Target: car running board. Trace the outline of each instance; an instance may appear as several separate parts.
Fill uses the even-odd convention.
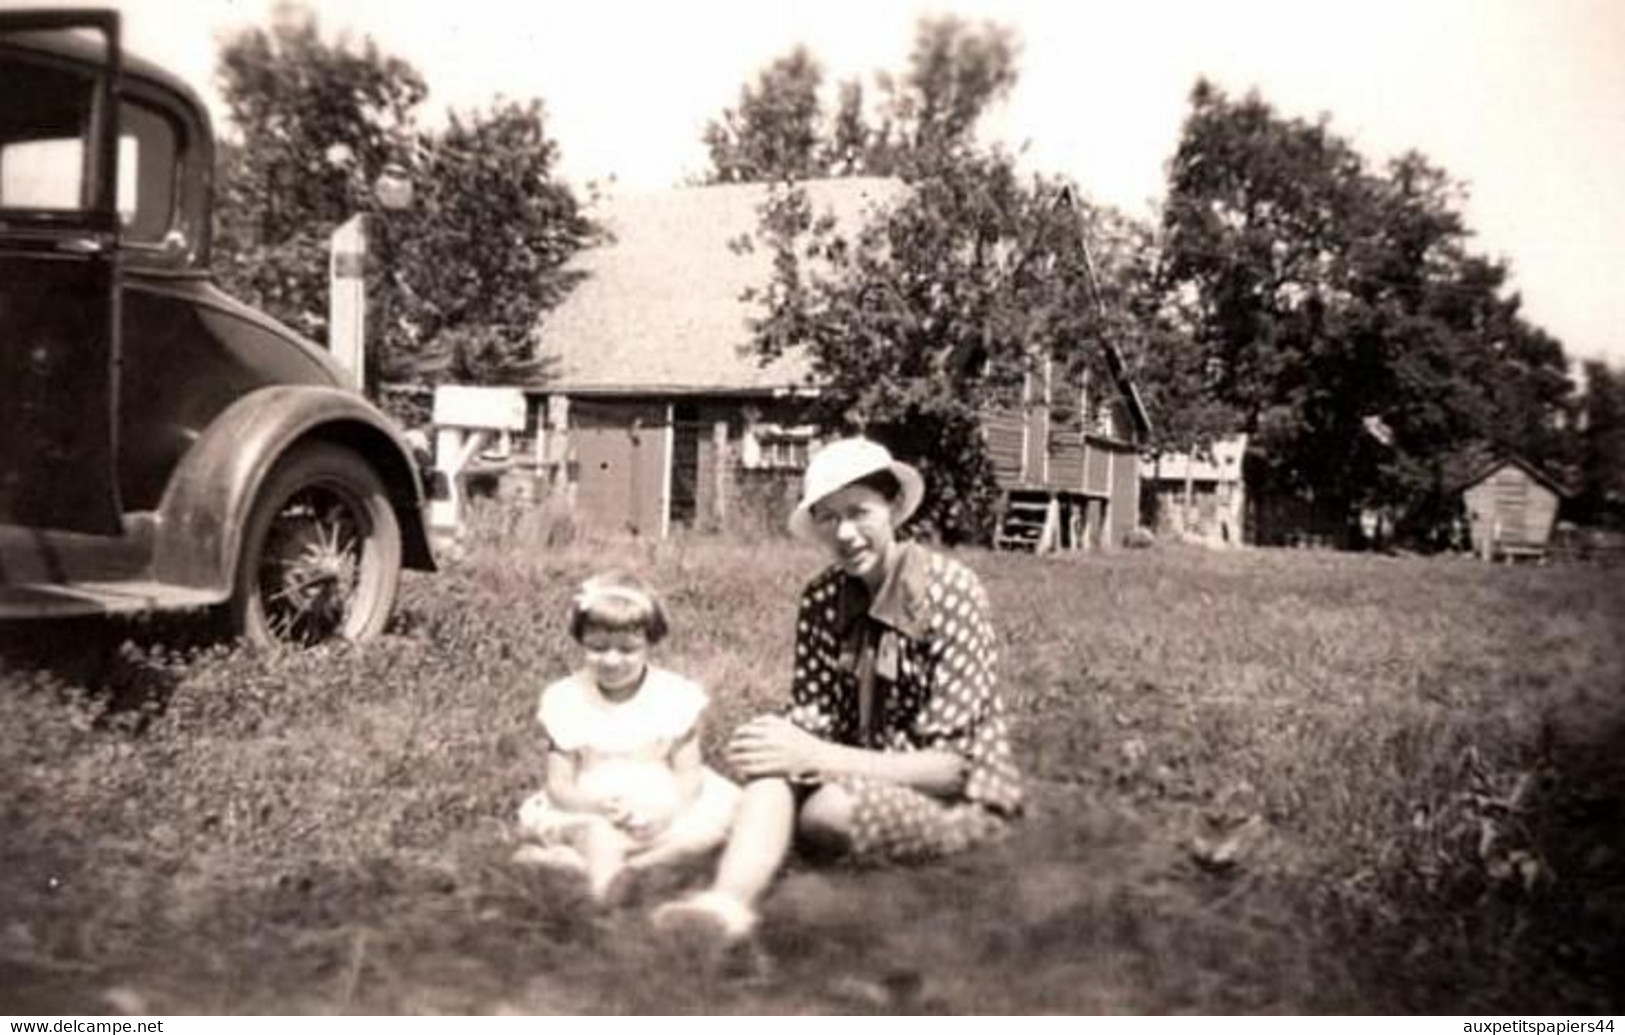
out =
[[[153,581],[118,581],[110,582],[38,583],[0,586],[0,620],[61,617],[202,609],[224,602],[226,598],[218,592]]]

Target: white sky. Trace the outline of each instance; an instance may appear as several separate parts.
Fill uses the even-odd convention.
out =
[[[1510,261],[1529,316],[1563,340],[1571,356],[1625,359],[1625,68],[1625,3],[1614,0],[1208,0],[1056,0],[674,0],[662,3],[621,0],[459,0],[429,4],[387,0],[326,0],[318,5],[324,28],[374,36],[384,49],[415,64],[429,82],[431,110],[482,106],[498,95],[544,99],[566,176],[577,183],[614,176],[626,188],[660,188],[705,168],[702,130],[771,59],[802,41],[824,62],[827,81],[904,67],[919,16],[949,12],[1010,25],[1022,38],[1021,78],[1011,99],[990,119],[987,136],[1021,148],[1029,168],[1073,176],[1095,197],[1141,215],[1163,192],[1164,164],[1175,146],[1189,90],[1202,73],[1236,96],[1254,86],[1284,114],[1312,117],[1322,112],[1372,160],[1415,147],[1471,186],[1467,214],[1481,250]],[[271,0],[114,0],[126,13],[126,46],[169,65],[211,97],[214,49],[220,33],[269,19]]]

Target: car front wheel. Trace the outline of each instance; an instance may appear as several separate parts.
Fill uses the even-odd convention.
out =
[[[256,496],[244,533],[229,610],[233,633],[253,644],[311,646],[337,637],[361,643],[381,633],[390,615],[398,586],[401,561],[401,531],[383,483],[367,462],[351,450],[322,441],[296,447],[278,461]]]

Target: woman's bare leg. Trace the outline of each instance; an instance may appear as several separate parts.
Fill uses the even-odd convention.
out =
[[[825,785],[815,792],[803,803],[796,821],[796,833],[806,847],[834,857],[851,850],[855,804],[850,794],[840,785]]]

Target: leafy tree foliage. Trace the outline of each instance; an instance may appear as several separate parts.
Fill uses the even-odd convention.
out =
[[[760,182],[854,175],[894,175],[911,180],[927,175],[956,151],[971,146],[976,125],[990,107],[1007,96],[1017,80],[1017,45],[1011,31],[991,23],[977,26],[950,16],[921,21],[907,69],[901,76],[877,76],[878,110],[869,112],[863,82],[852,79],[839,84],[834,112],[827,114],[822,102],[823,66],[802,46],[772,62],[753,83],[742,87],[738,104],[708,124],[704,137],[711,161],[707,182]]]
[[[1522,318],[1518,296],[1506,294],[1507,267],[1468,250],[1468,233],[1457,207],[1463,191],[1449,176],[1413,152],[1376,171],[1326,122],[1283,118],[1255,94],[1235,102],[1205,82],[1197,85],[1171,170],[1163,227],[1163,293],[1194,302],[1194,353],[1184,366],[1204,369],[1212,399],[1233,411],[1260,449],[1261,489],[1310,500],[1328,522],[1350,528],[1361,506],[1410,511],[1445,489],[1452,455],[1486,442],[1543,461],[1559,448],[1558,427],[1570,388],[1560,344]]]
[[[261,237],[277,241],[300,231],[311,218],[333,221],[347,217],[355,201],[353,171],[376,176],[403,148],[414,112],[428,94],[422,76],[408,63],[380,52],[373,40],[328,42],[322,38],[315,16],[286,5],[277,9],[271,29],[248,28],[221,50],[218,71],[231,122],[244,135],[237,156],[254,192],[252,214]],[[353,157],[354,166],[330,160],[331,150],[344,147]]]
[[[532,334],[543,313],[559,303],[580,275],[562,268],[571,255],[595,235],[572,191],[552,176],[559,148],[546,134],[542,104],[499,101],[483,112],[450,115],[445,129],[419,137],[418,197],[409,211],[384,218],[390,251],[378,265],[389,280],[382,293],[398,316],[383,370],[390,379],[498,383],[534,383],[548,374],[535,361]]]
[[[283,5],[269,28],[248,28],[223,46],[218,72],[232,124],[221,149],[217,172],[216,239],[221,280],[231,290],[320,342],[327,337],[328,237],[339,223],[357,213],[368,215],[371,256],[367,273],[369,380],[523,382],[538,378],[530,334],[543,310],[557,302],[571,283],[561,266],[592,234],[573,194],[552,175],[558,148],[547,136],[541,104],[501,101],[482,111],[451,115],[444,129],[424,129],[417,118],[428,87],[411,65],[380,52],[372,40],[326,39],[311,12]],[[390,165],[403,168],[415,186],[414,204],[405,212],[382,212],[372,185]]]
[[[420,75],[406,63],[381,54],[370,40],[358,45],[324,41],[314,17],[287,6],[278,8],[271,29],[248,28],[222,48],[217,71],[234,132],[223,141],[219,156],[216,226],[218,268],[224,285],[313,338],[325,337],[327,307],[327,237],[334,227],[363,206],[365,189],[406,142],[409,119],[428,91]]]
[[[943,472],[944,495],[930,516],[946,534],[974,537],[985,532],[990,489],[974,423],[978,407],[998,400],[1040,356],[1052,351],[1070,378],[1103,361],[1108,340],[1125,351],[1153,415],[1152,451],[1199,451],[1221,435],[1246,430],[1254,445],[1255,490],[1305,501],[1329,527],[1351,532],[1365,507],[1442,521],[1447,491],[1467,458],[1499,449],[1547,464],[1569,453],[1562,430],[1572,391],[1560,343],[1524,318],[1505,263],[1474,254],[1460,210],[1463,188],[1419,153],[1373,168],[1328,122],[1283,118],[1256,95],[1237,100],[1199,82],[1174,160],[1160,232],[1103,210],[1061,220],[1042,199],[1056,184],[1021,185],[1005,157],[974,145],[976,120],[1016,83],[1015,41],[1002,30],[945,20],[923,23],[905,74],[877,79],[883,99],[871,116],[860,83],[842,83],[831,119],[819,109],[821,70],[804,50],[774,65],[742,96],[741,113],[710,139],[717,179],[873,174],[897,176],[911,185],[910,198],[852,241],[835,236],[792,194],[779,197],[763,222],[778,261],[756,342],[766,356],[799,345],[811,350],[833,420],[909,429]],[[1083,228],[1103,260],[1093,280],[1077,264]]]
[[[927,172],[972,142],[976,125],[992,105],[1006,98],[1018,80],[1018,48],[1013,32],[990,22],[977,27],[950,16],[921,21],[908,69],[899,82],[882,76],[881,83],[886,99],[879,124],[871,140],[867,171],[876,174],[894,174],[907,179]]]
[[[704,137],[712,163],[711,182],[753,182],[777,179],[804,179],[820,175],[825,151],[819,94],[824,70],[805,47],[797,47],[762,70],[755,85],[742,86],[738,105],[707,125]]]
[[[1596,524],[1625,529],[1625,373],[1598,361],[1588,361],[1584,367],[1585,390],[1578,408],[1578,463],[1579,483],[1578,512],[1582,519]]]
[[[765,313],[755,325],[755,347],[768,359],[794,348],[805,351],[821,389],[819,418],[828,426],[865,429],[907,456],[920,458],[929,488],[920,521],[946,541],[986,541],[992,530],[997,493],[979,422],[986,407],[1018,403],[1024,375],[1049,358],[1058,384],[1111,383],[1080,241],[1085,226],[1102,220],[1102,214],[1070,204],[1071,192],[1058,182],[1022,183],[1007,155],[966,153],[942,165],[903,199],[849,235],[815,212],[803,190],[790,188],[777,192],[764,211],[762,235],[775,256],[775,276],[757,296]]]
[[[1019,402],[1023,376],[1051,355],[1059,382],[1079,385],[1087,376],[1109,385],[1081,240],[1082,226],[1103,216],[1071,205],[1072,190],[1060,182],[1021,182],[1008,155],[977,148],[973,134],[982,115],[1011,91],[1017,78],[1015,37],[1006,29],[948,18],[922,20],[904,73],[876,76],[881,101],[872,112],[860,80],[840,83],[832,116],[821,107],[822,69],[801,47],[769,66],[707,133],[712,182],[859,175],[895,176],[911,184],[910,196],[854,232],[815,212],[803,190],[778,190],[764,210],[760,236],[775,257],[773,281],[756,295],[765,313],[755,326],[755,348],[766,359],[790,349],[806,350],[821,390],[817,415],[828,427],[862,428],[921,463],[930,487],[919,521],[947,541],[988,539],[999,500],[979,420],[986,406]]]
[[[1198,301],[1193,292],[1169,290],[1161,250],[1153,225],[1108,209],[1099,210],[1087,241],[1100,258],[1097,274],[1101,296],[1102,334],[1126,355],[1133,381],[1152,419],[1144,447],[1151,456],[1174,452],[1200,454],[1238,427],[1236,410],[1210,390],[1214,366],[1194,345],[1199,321]]]

